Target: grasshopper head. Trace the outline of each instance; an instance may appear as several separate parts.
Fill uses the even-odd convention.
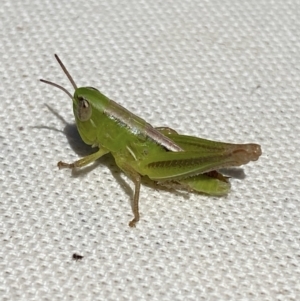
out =
[[[76,89],[74,93],[73,100],[73,111],[75,118],[77,127],[81,137],[85,143],[93,145],[97,143],[97,135],[99,128],[99,122],[104,112],[105,108],[108,104],[110,100],[99,91],[97,89],[90,87],[82,87]]]
[[[73,110],[78,130],[81,137],[86,144],[94,145],[97,141],[97,118],[101,118],[101,115],[104,111],[104,109],[109,102],[109,99],[96,89],[91,87],[87,87],[77,88],[77,87],[73,79],[57,55],[55,54],[56,59],[73,86],[75,91],[73,96],[68,90],[61,86],[55,83],[45,80],[41,79],[42,82],[49,84],[58,88],[63,91],[72,99],[73,103]]]
[[[98,117],[103,113],[106,107],[110,100],[98,90],[92,87],[82,87],[76,89],[73,98],[72,97],[73,103],[73,107],[75,118],[82,122],[88,121],[92,116],[94,112],[98,114]]]

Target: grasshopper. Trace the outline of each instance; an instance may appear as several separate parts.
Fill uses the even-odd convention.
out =
[[[216,171],[221,168],[239,166],[258,159],[262,152],[259,144],[233,144],[213,141],[191,136],[178,134],[175,130],[167,127],[154,127],[141,118],[132,113],[104,95],[98,90],[92,87],[83,87],[77,88],[76,84],[59,57],[55,53],[55,58],[73,86],[75,91],[73,96],[66,88],[50,81],[41,79],[40,81],[58,88],[63,91],[73,100],[73,111],[78,131],[83,141],[87,144],[99,148],[96,152],[71,163],[58,162],[58,168],[80,168],[89,164],[108,153],[112,154],[118,167],[132,180],[135,186],[132,207],[134,217],[129,223],[129,227],[134,227],[140,218],[139,211],[139,199],[141,180],[142,176],[147,176],[152,180],[162,185],[177,187],[210,195],[220,196],[228,193],[230,189],[230,184],[227,177]]]

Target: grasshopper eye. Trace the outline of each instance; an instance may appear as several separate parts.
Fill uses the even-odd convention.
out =
[[[78,117],[80,120],[81,121],[86,121],[90,118],[92,113],[92,109],[89,102],[84,98],[82,97],[78,97],[78,107],[77,111]]]

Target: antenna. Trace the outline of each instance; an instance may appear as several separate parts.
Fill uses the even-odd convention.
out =
[[[57,54],[54,55],[59,64],[68,78],[76,91],[77,87],[74,80],[73,79],[66,68],[62,62],[59,58]]]
[[[75,82],[66,68],[56,53],[55,56],[55,57],[59,64],[63,70],[65,74],[68,78],[75,90],[77,89]],[[73,97],[71,93],[68,90],[61,86],[53,82],[46,80],[40,79],[41,82],[51,85],[63,91],[72,99],[73,99]]]

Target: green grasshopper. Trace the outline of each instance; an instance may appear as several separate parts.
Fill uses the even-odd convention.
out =
[[[135,188],[132,207],[134,218],[128,223],[131,228],[139,221],[139,200],[141,177],[146,176],[162,185],[181,188],[206,194],[218,196],[227,194],[230,189],[230,184],[227,178],[216,170],[221,168],[239,166],[258,159],[262,152],[259,144],[234,144],[211,141],[191,136],[178,134],[175,130],[167,127],[159,127],[155,128],[145,121],[105,96],[99,91],[92,87],[84,87],[78,88],[71,76],[57,55],[54,56],[71,83],[75,90],[74,96],[63,87],[50,81],[41,79],[40,81],[58,88],[66,93],[73,100],[73,111],[80,136],[85,143],[94,147],[99,147],[98,151],[70,164],[59,161],[58,168],[80,168],[89,164],[108,153],[112,154],[118,167],[133,181]]]

